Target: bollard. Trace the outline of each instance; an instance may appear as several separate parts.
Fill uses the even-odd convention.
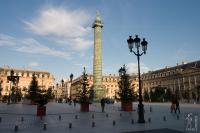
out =
[[[47,129],[47,125],[48,124],[44,123],[43,128],[43,130],[46,130]]]
[[[24,120],[24,117],[21,117],[21,122],[25,121]]]
[[[151,118],[148,118],[148,122],[151,123]]]
[[[92,118],[94,119],[94,114],[92,114]]]
[[[132,119],[131,122],[131,124],[134,124],[134,119]]]
[[[61,120],[61,115],[59,115],[59,120]]]
[[[72,123],[69,123],[69,127],[71,130],[72,126]]]
[[[117,125],[116,124],[116,121],[114,119],[113,121],[113,126]]]
[[[177,115],[177,120],[179,120],[179,115]]]
[[[95,127],[95,122],[92,122],[92,127]]]
[[[152,112],[152,107],[150,105],[150,112]]]
[[[166,121],[166,116],[163,116],[163,121]]]
[[[18,125],[15,125],[14,130],[16,133],[18,130]]]
[[[120,118],[122,115],[122,113],[120,113]]]
[[[108,118],[108,114],[106,114],[107,119]]]
[[[75,115],[75,119],[78,119],[78,117],[79,116]]]
[[[0,124],[2,122],[2,118],[0,116]]]

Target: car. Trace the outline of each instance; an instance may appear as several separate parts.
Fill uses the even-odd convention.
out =
[[[114,99],[110,98],[105,98],[104,101],[105,99],[105,103],[110,104],[114,104]]]

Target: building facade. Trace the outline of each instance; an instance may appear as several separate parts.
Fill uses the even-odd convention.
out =
[[[21,90],[23,97],[26,94],[30,85],[31,80],[32,82],[32,78],[33,74],[35,74],[37,78],[38,84],[41,89],[44,89],[53,88],[54,82],[54,76],[48,72],[46,71],[41,71],[26,69],[18,69],[6,67],[1,67],[0,70],[0,76],[1,86],[2,90],[1,93],[4,97],[4,95],[9,95],[9,94],[11,90],[11,82],[7,80],[7,77],[10,76],[11,69],[12,70],[14,71],[14,76],[19,76],[19,81],[17,85],[17,88]]]
[[[158,87],[158,86],[170,89],[173,94],[178,93],[181,99],[195,99],[196,96],[197,98],[197,94],[198,92],[196,88],[200,85],[200,61],[196,61],[188,63],[177,64],[177,66],[171,67],[166,67],[162,69],[154,71],[149,71],[148,73],[142,74],[142,84],[143,92],[145,91],[150,92],[153,87]]]
[[[102,78],[102,87],[105,93],[104,97],[110,98],[114,98],[119,89],[118,85],[119,77],[119,76],[108,74],[110,75],[103,75]],[[78,93],[81,88],[81,86],[82,76],[81,76],[77,78],[72,81],[71,92],[72,90],[71,94],[72,92],[72,98],[76,98],[76,97]],[[134,90],[134,92],[137,92],[138,90],[138,80],[137,76],[133,75],[132,77],[131,75],[131,88],[135,89]],[[93,75],[89,74],[88,77],[88,85],[89,83],[88,87],[91,89],[93,86]]]
[[[65,79],[61,80],[58,84],[57,82],[56,86],[52,87],[54,88],[54,93],[56,100],[61,98],[62,99],[70,99],[70,97],[71,91],[70,93],[71,89],[71,83],[69,79]]]

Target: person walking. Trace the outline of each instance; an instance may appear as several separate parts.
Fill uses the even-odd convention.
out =
[[[175,103],[176,103],[174,98],[173,100],[172,98],[171,107],[171,113],[175,112]]]
[[[175,106],[176,104],[175,113],[176,113],[177,109],[180,115],[180,108],[178,99],[176,99],[176,101]]]
[[[74,98],[73,103],[74,103],[74,107],[76,107],[76,98]]]
[[[101,104],[102,112],[104,112],[105,104],[105,99],[103,97],[101,100]]]

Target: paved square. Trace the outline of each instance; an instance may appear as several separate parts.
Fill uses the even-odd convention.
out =
[[[127,132],[124,133],[185,133],[180,131],[169,129],[154,129],[152,130],[141,131]]]
[[[174,130],[184,132],[186,132],[185,123],[185,114],[191,113],[196,114],[200,114],[200,105],[188,104],[180,105],[181,109],[181,114],[179,115],[170,113],[170,103],[144,103],[145,111],[145,116],[146,124],[138,124],[137,121],[138,118],[137,111],[130,112],[126,112],[120,111],[120,103],[106,105],[105,111],[103,114],[101,111],[100,104],[94,104],[90,105],[90,112],[83,113],[79,111],[80,107],[77,103],[76,107],[70,105],[63,103],[47,103],[47,116],[42,119],[36,117],[36,106],[29,105],[23,104],[14,104],[8,105],[0,102],[0,118],[1,116],[0,125],[0,133],[13,133],[15,129],[15,126],[19,126],[17,132],[22,133],[46,133],[44,132],[53,133],[64,133],[68,132],[73,133],[111,133],[132,132],[148,130],[156,132],[157,131],[152,129],[168,129],[160,133],[167,133]],[[192,133],[199,133],[199,126],[197,132],[189,132]],[[137,107],[137,103],[134,103],[133,107]],[[150,105],[152,108],[152,112],[150,112]],[[44,125],[46,125],[46,130],[44,130]],[[71,128],[69,128],[70,122],[71,124]],[[166,119],[164,121],[164,115]],[[61,116],[61,119],[58,117]]]

